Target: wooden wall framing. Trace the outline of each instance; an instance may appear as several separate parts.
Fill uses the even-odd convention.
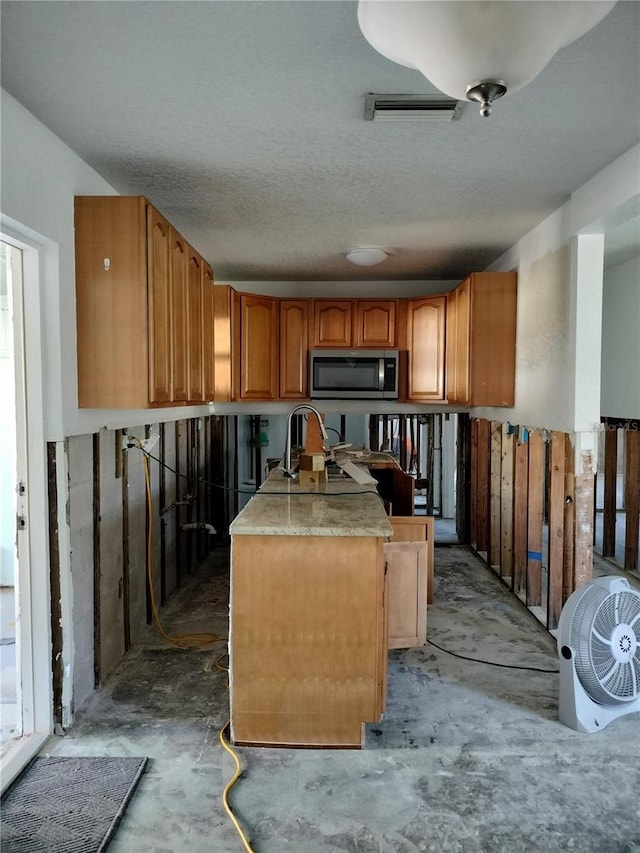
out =
[[[587,469],[578,476],[574,472],[574,450],[571,436],[566,433],[526,428],[479,419],[470,419],[470,542],[473,548],[550,630],[556,629],[562,607],[571,592],[591,576],[594,485],[594,476]]]
[[[111,431],[104,430],[93,436],[93,549],[94,599],[94,662],[95,686],[100,685],[119,663],[123,654],[139,641],[152,620],[151,592],[148,577],[148,561],[151,560],[154,598],[160,610],[184,580],[209,553],[214,545],[228,538],[231,499],[228,486],[237,480],[237,443],[224,418],[211,416],[178,421],[173,424],[150,424]],[[143,455],[136,446],[122,450],[127,435],[142,439],[155,434],[159,436],[149,459],[152,505],[150,537]],[[211,536],[205,529],[183,530],[183,524],[212,524],[217,533]]]

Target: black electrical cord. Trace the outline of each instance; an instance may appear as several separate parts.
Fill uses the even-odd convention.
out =
[[[257,494],[284,497],[313,496],[315,497],[320,496],[329,497],[359,495],[368,494],[376,496],[382,501],[379,494],[375,491],[369,490],[342,492],[323,492],[317,491],[289,493],[291,492],[274,492],[253,490],[251,491],[238,489],[209,481],[201,477],[194,478],[205,486],[217,488],[226,491],[240,494],[255,495]],[[138,449],[147,457],[178,476],[189,481],[188,475],[180,473],[175,469],[137,444],[131,443],[130,447]]]
[[[428,638],[427,642],[439,650],[445,653],[464,660],[472,662],[485,664],[502,668],[531,671],[549,674],[558,674],[559,670],[555,669],[553,670],[517,665],[512,665],[468,657],[451,651],[440,646]]]

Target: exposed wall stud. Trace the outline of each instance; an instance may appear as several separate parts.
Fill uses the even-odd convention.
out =
[[[559,618],[563,603],[564,522],[565,518],[565,437],[563,432],[553,432],[551,437],[550,450],[549,519],[548,523],[549,535],[548,580],[547,607],[547,626],[549,630],[557,628]]]
[[[527,567],[526,604],[531,607],[541,605],[542,601],[541,573],[543,542],[544,465],[544,443],[542,433],[538,430],[533,430],[529,435],[529,463],[528,496],[527,547]]]
[[[501,541],[500,572],[503,580],[511,585],[513,570],[513,518],[514,496],[513,486],[514,478],[514,437],[507,423],[502,425],[501,450]]]

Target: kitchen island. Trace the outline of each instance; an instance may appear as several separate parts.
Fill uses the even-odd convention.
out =
[[[387,652],[383,542],[393,531],[374,485],[361,485],[348,478],[326,482],[309,491],[277,468],[231,524],[230,661],[231,738],[235,744],[322,747],[361,747],[364,722],[379,722],[385,705]]]

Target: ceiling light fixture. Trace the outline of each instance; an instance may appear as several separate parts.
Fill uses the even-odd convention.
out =
[[[352,263],[359,266],[373,266],[382,262],[388,257],[388,252],[378,247],[360,247],[350,250],[346,255],[346,259]]]
[[[615,0],[594,0],[590,3],[567,0],[524,2],[520,0],[456,0],[358,0],[358,21],[363,35],[376,50],[390,60],[422,72],[434,86],[451,97],[479,102],[481,115],[490,116],[492,102],[525,86],[543,70],[560,48],[571,43],[596,25],[615,6]]]

